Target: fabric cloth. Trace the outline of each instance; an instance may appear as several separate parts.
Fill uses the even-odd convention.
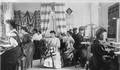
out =
[[[17,41],[13,38],[10,38],[10,42],[11,46],[16,47],[18,45]]]
[[[16,34],[17,32],[16,29],[12,29],[14,30],[11,30],[8,36],[10,37],[9,40],[9,41],[11,45],[11,46],[15,47],[18,46],[18,45],[17,41],[12,37],[17,36]],[[15,32],[16,32],[16,33],[15,33]]]
[[[48,55],[51,54],[50,57],[47,57],[44,62],[44,66],[48,67],[61,68],[61,58],[59,49],[60,47],[60,40],[57,38],[50,38],[46,40],[48,41],[48,47],[49,51],[48,49]]]
[[[41,40],[42,39],[42,35],[37,33],[35,33],[32,38],[32,40]]]
[[[26,57],[26,61],[25,62],[26,68],[29,68],[31,65],[33,58],[34,45],[33,44],[31,40],[31,38],[29,34],[24,34],[26,35],[23,35],[22,41],[22,45],[24,56]]]
[[[66,36],[62,38],[61,43],[61,53],[63,61],[63,65],[65,65],[69,63],[70,62],[72,62],[73,56],[74,46],[73,48],[74,40],[71,36]]]

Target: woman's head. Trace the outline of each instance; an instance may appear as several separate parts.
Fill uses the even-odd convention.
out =
[[[68,30],[66,34],[68,35],[66,36],[71,36]]]
[[[99,40],[106,40],[107,38],[107,31],[103,28],[101,28],[97,30],[96,33],[96,38]]]
[[[33,33],[37,33],[39,31],[37,29],[33,29]]]
[[[50,33],[51,37],[55,37],[56,32],[54,31],[50,31]]]
[[[10,29],[16,29],[17,25],[16,25],[14,20],[10,19],[12,20],[7,20],[6,22],[10,25]]]
[[[77,28],[73,28],[73,33],[76,34],[77,32]]]
[[[83,34],[84,34],[85,27],[83,26],[82,25],[79,29],[79,32]]]
[[[28,29],[26,27],[22,27],[21,30],[22,33],[29,33]]]

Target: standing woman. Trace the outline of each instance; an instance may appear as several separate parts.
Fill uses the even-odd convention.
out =
[[[42,35],[41,32],[36,29],[32,30],[35,32],[32,38],[32,40],[34,43],[34,47],[35,51],[34,49],[34,55],[33,59],[36,60],[36,59],[40,59],[40,53],[39,49],[40,45],[40,40],[42,39]]]
[[[9,42],[11,46],[11,49],[7,51],[3,54],[4,60],[3,58],[4,62],[5,67],[4,65],[2,70],[16,70],[17,69],[18,61],[21,56],[21,49],[20,45],[21,43],[20,39],[18,35],[18,32],[16,30],[16,25],[14,20],[8,20],[7,23],[9,23],[11,31],[10,30],[9,37]]]

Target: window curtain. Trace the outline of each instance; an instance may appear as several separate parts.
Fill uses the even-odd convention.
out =
[[[41,32],[47,34],[45,33],[49,33],[52,29],[53,30],[57,32],[65,32],[66,30],[66,18],[65,13],[63,8],[65,7],[63,3],[41,3],[40,8],[40,10],[35,10],[34,13],[31,13],[28,11],[24,14],[19,11],[17,14],[20,14],[18,15],[15,14],[15,18],[17,21],[18,19],[17,24],[24,25],[26,25],[26,23],[29,30],[35,28],[39,30],[41,30]],[[22,14],[23,14],[23,16],[19,15]],[[21,23],[23,24],[20,24]]]
[[[65,9],[64,10],[65,4],[63,3],[49,3],[51,4],[43,5],[42,8],[44,8],[40,10],[43,11],[48,10],[45,12],[51,12],[48,14],[46,14],[42,17],[41,18],[50,20],[47,22],[49,23],[44,23],[46,22],[42,23],[44,25],[42,27],[44,31],[45,26],[47,28],[47,32],[46,30],[47,34],[50,30],[53,30],[57,32],[57,33],[66,32],[67,28],[66,22],[66,18]]]
[[[41,4],[41,10],[40,8],[41,12],[41,29],[42,33],[47,35],[51,29],[49,28],[51,28],[50,23],[50,17],[51,7],[49,3],[44,3],[46,4]]]
[[[65,9],[65,4],[63,3],[59,3],[55,5],[55,9],[56,19],[55,18],[56,21],[56,25],[57,23],[56,27],[57,29],[56,28],[57,32],[62,33],[67,31],[66,18],[65,10],[64,7]]]
[[[13,7],[12,3],[6,2],[5,3],[4,2],[0,3],[0,19],[1,17],[0,22],[0,37],[8,38],[5,36],[7,36],[10,30],[10,28],[9,24],[6,23],[6,20],[14,18],[13,17]]]
[[[0,3],[0,39],[2,36],[2,30],[3,26],[2,28],[3,20],[4,20],[3,17],[4,19],[3,14],[3,3]]]

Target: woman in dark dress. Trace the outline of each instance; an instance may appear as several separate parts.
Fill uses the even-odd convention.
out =
[[[17,69],[18,61],[21,56],[21,49],[20,45],[21,43],[20,39],[18,35],[18,32],[16,30],[16,25],[14,21],[15,20],[8,20],[7,22],[9,23],[11,31],[10,30],[9,36],[9,40],[11,47],[11,49],[6,51],[3,55],[2,58],[2,62],[0,62],[5,64],[2,64],[2,67],[1,65],[2,69],[3,70],[16,70]]]
[[[110,65],[111,61],[110,63],[108,59],[106,61],[104,57],[105,56],[114,55],[111,51],[110,53],[110,49],[106,49],[106,47],[108,47],[106,44],[107,34],[106,30],[103,28],[101,28],[97,30],[99,31],[96,32],[96,38],[93,43],[91,47],[91,51],[93,55],[94,56],[90,59],[92,59],[91,63],[93,63],[89,65],[91,65],[91,70],[110,70]]]

